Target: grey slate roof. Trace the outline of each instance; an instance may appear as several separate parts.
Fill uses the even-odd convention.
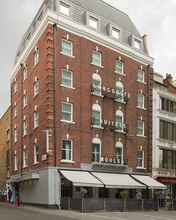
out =
[[[110,5],[102,0],[68,0],[71,1],[73,3],[78,5],[81,6],[89,11],[94,13],[99,16],[101,16],[107,19],[107,20],[111,20],[113,23],[122,28],[122,30],[124,30],[134,35],[139,38],[141,38],[141,36],[135,26],[131,20],[128,15],[114,7]]]
[[[42,12],[43,8],[49,8],[57,13],[59,12],[59,2],[63,2],[67,3],[71,6],[72,12],[72,16],[67,18],[70,19],[75,22],[85,25],[85,12],[89,12],[99,17],[100,19],[100,29],[99,31],[104,35],[108,35],[107,32],[107,25],[110,23],[117,26],[121,31],[121,40],[120,38],[121,43],[126,45],[130,47],[131,46],[129,40],[131,36],[136,37],[141,40],[141,48],[140,52],[144,54],[146,54],[146,52],[144,48],[142,36],[141,36],[136,27],[131,20],[128,15],[114,7],[108,4],[102,0],[44,0],[43,4],[42,5],[34,19],[32,23],[25,34],[18,49],[17,55],[16,58],[16,62],[18,59],[18,57],[22,52],[26,46],[28,41],[28,36],[32,36],[35,31],[38,17],[41,17]]]

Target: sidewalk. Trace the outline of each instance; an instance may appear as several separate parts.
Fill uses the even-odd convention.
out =
[[[56,216],[60,217],[64,217],[68,218],[72,220],[94,220],[92,219],[100,220],[104,219],[105,220],[123,220],[122,218],[118,218],[114,216],[115,217],[105,216],[101,215],[101,212],[97,214],[98,213],[82,213],[74,211],[66,210],[52,209],[42,208],[31,206],[23,206],[17,207],[8,203],[1,203],[0,201],[0,207],[1,205],[9,208],[15,208],[24,211],[40,213],[48,215]]]
[[[67,218],[71,220],[142,220],[150,220],[148,219],[155,220],[175,220],[176,212],[176,211],[171,211],[161,210],[157,212],[156,211],[136,212],[106,212],[86,213],[82,213],[73,211],[63,210],[53,209],[41,208],[30,206],[21,206],[18,208],[12,205],[5,203],[0,203],[0,207],[2,205],[6,207],[19,209],[19,210],[27,212],[39,213],[48,215],[52,216],[56,216],[61,217],[57,219]]]

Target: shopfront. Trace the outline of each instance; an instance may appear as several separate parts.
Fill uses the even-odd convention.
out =
[[[87,171],[65,170],[60,170],[61,180],[61,208],[66,209],[71,209],[88,211],[101,210],[120,210],[128,208],[130,210],[136,210],[140,209],[153,207],[152,193],[157,190],[162,190],[166,189],[165,185],[160,183],[149,176],[115,173]],[[137,198],[136,196],[140,192],[142,198]]]

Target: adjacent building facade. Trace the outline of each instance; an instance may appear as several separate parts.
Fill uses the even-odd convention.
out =
[[[172,194],[173,197],[175,197],[176,191],[176,85],[171,75],[168,74],[165,79],[161,75],[155,74],[154,77],[153,100],[153,176],[159,180],[159,181],[168,186],[168,188]]]
[[[84,187],[92,186],[103,187],[101,178],[87,172],[99,171],[125,174],[139,174],[146,175],[152,173],[152,92],[153,72],[152,67],[153,61],[148,53],[146,43],[146,36],[141,36],[128,16],[122,12],[99,0],[66,0],[62,1],[48,0],[43,3],[32,24],[25,35],[19,49],[11,80],[11,97],[12,113],[11,132],[12,136],[11,147],[11,181],[14,189],[20,191],[21,200],[25,203],[33,203],[53,205],[60,205],[60,197],[75,191],[68,184],[63,182],[65,177],[73,182],[75,177],[72,171],[79,171],[78,180],[84,172],[86,178],[90,180]],[[116,188],[123,188],[123,184]],[[75,186],[81,185],[75,182]],[[135,188],[134,184],[131,188]]]
[[[6,188],[6,182],[9,177],[10,177],[9,170],[10,166],[9,162],[10,162],[9,158],[10,154],[9,155],[10,145],[10,122],[11,108],[9,107],[8,109],[0,119],[0,191],[4,191]]]

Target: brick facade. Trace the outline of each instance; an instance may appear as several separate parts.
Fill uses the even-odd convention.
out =
[[[11,170],[14,174],[14,152],[16,149],[18,161],[18,172],[36,169],[40,167],[53,166],[73,167],[78,168],[83,164],[91,164],[92,152],[92,139],[96,137],[100,138],[102,142],[102,156],[115,157],[115,143],[120,140],[124,146],[124,159],[128,161],[128,166],[136,172],[151,172],[152,138],[152,86],[153,70],[149,65],[147,66],[109,48],[93,42],[92,41],[51,25],[49,25],[35,46],[39,48],[40,54],[39,63],[35,66],[33,65],[34,53],[34,48],[30,53],[25,62],[27,67],[27,80],[23,81],[23,70],[22,66],[12,81],[11,88],[11,96],[12,114],[14,109],[15,102],[18,109],[17,117],[12,116],[12,168]],[[124,83],[125,92],[130,96],[127,104],[121,104],[107,97],[98,97],[91,94],[92,74],[96,72],[102,77],[102,85],[108,88],[115,88],[115,82],[118,80]],[[103,129],[96,129],[91,127],[91,123],[92,105],[98,103],[101,105],[103,119],[115,121],[115,111],[119,109],[123,110],[125,123],[128,129],[127,133],[112,132],[109,128]],[[67,138],[73,140],[73,163],[61,163],[61,156],[62,140]],[[69,102],[74,106],[73,120],[76,124],[70,124],[61,122],[61,101],[67,102],[69,97]],[[73,73],[73,85],[74,89],[65,88],[60,86],[61,82],[61,70],[68,67]],[[73,44],[73,57],[68,57],[60,53],[61,49],[61,39],[69,39]],[[102,53],[102,63],[103,67],[97,67],[91,64],[91,59],[92,51],[97,49]],[[144,169],[140,170],[136,170],[136,156],[139,148],[144,149],[145,159]],[[145,123],[145,137],[139,137],[136,135],[137,121],[141,116]],[[120,56],[124,63],[124,76],[115,73],[115,61]],[[137,108],[137,93],[142,90],[145,97],[145,110],[141,110]],[[40,158],[38,164],[33,165],[33,146],[36,141],[40,147]],[[22,166],[22,148],[25,144],[28,152],[28,165],[23,171]],[[46,158],[43,157],[46,153],[46,138],[44,130],[50,129],[50,150]],[[40,117],[39,127],[33,130],[33,114],[36,109],[39,113]],[[137,82],[137,72],[142,66],[145,73],[145,83],[141,83]],[[40,92],[35,98],[33,95],[33,84],[36,77],[40,83]],[[28,127],[28,133],[24,138],[22,134],[22,122],[26,116]],[[18,141],[14,144],[14,128],[16,124],[18,132]],[[27,96],[27,106],[23,108],[22,103],[24,91]],[[14,93],[14,85],[16,83],[18,88],[16,93]]]
[[[5,189],[5,187],[6,181],[9,176],[9,150],[10,132],[10,110],[11,112],[10,106],[8,109],[0,119],[0,190]]]

